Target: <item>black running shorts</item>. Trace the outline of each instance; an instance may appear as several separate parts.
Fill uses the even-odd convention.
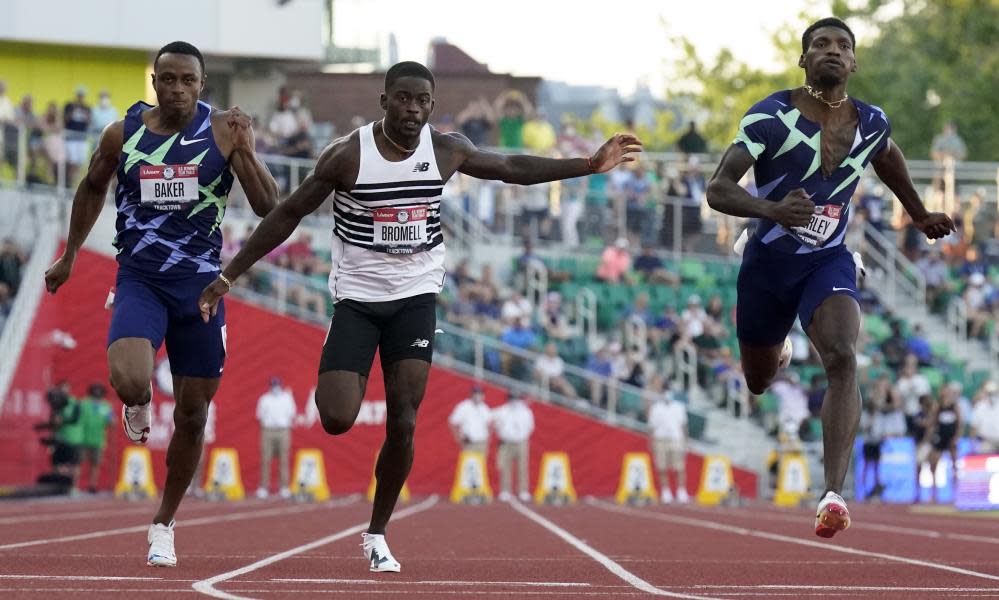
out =
[[[384,302],[363,302],[347,299],[336,303],[329,332],[323,350],[320,362],[319,373],[336,370],[350,371],[368,377],[377,347],[383,369],[389,365],[404,359],[417,359],[432,363],[433,344],[436,327],[436,294],[428,293],[406,298]]]

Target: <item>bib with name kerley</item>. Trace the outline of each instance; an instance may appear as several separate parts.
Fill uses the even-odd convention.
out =
[[[842,215],[843,207],[835,204],[815,206],[814,212],[808,225],[804,227],[797,227],[791,228],[803,242],[814,247],[824,245],[837,230]]]
[[[197,201],[199,196],[198,164],[185,164],[181,165],[141,165],[139,175],[140,182],[141,204],[161,210],[175,210],[181,208],[185,204]]]
[[[427,217],[428,211],[426,207],[415,207],[413,208],[379,208],[374,211],[373,220],[374,227],[373,236],[373,244],[376,250],[392,254],[411,254],[422,251],[427,241]]]

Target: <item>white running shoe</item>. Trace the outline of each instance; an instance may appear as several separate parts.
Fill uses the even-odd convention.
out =
[[[369,562],[369,570],[372,572],[401,572],[401,566],[399,562],[394,559],[386,543],[384,535],[366,533],[362,533],[362,548],[365,556]]]
[[[512,496],[510,492],[505,491],[501,491],[497,497],[498,501],[503,502],[509,502],[512,500]]]
[[[747,228],[742,231],[740,235],[737,239],[733,247],[734,254],[738,256],[742,256],[749,239],[749,229]]]
[[[689,503],[689,497],[687,492],[685,488],[680,487],[677,492],[676,498],[679,503],[684,504]]]
[[[790,364],[793,352],[793,346],[790,337],[786,337],[779,357],[778,368],[783,369],[787,368]]]
[[[269,494],[267,489],[261,487],[256,490],[255,495],[257,499],[263,500],[268,498]]]
[[[147,539],[149,545],[147,559],[147,565],[151,566],[166,567],[174,567],[177,563],[177,559],[174,548],[174,531],[175,521],[171,521],[169,525],[157,524],[152,524],[148,530]]]
[[[282,487],[279,491],[279,497],[282,499],[287,499],[291,498],[292,494],[290,489],[287,487]]]
[[[519,499],[523,502],[531,502],[531,494],[525,491],[519,494]]]
[[[819,537],[832,538],[838,531],[844,531],[850,527],[851,519],[844,499],[838,494],[828,491],[818,504],[815,526],[815,532]]]
[[[661,493],[660,501],[664,504],[669,504],[673,502],[674,498],[672,493],[670,489],[664,488]]]
[[[151,400],[147,404],[132,407],[126,406],[122,406],[122,422],[123,428],[128,439],[135,443],[144,444],[147,440],[150,432],[151,424]]]
[[[858,280],[862,278],[866,278],[866,269],[861,255],[859,251],[854,251],[852,254],[855,265],[856,271],[856,276]]]

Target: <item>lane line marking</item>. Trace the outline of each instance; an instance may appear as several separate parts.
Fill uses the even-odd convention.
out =
[[[191,526],[236,521],[254,518],[313,511],[322,508],[338,507],[356,503],[361,495],[356,495],[344,499],[324,504],[263,509],[223,515],[218,515],[185,520],[177,523],[177,528],[185,528]],[[149,523],[136,526],[51,538],[0,545],[0,550],[7,550],[49,544],[100,538],[130,533],[144,532],[148,530]]]
[[[246,597],[228,593],[214,588],[215,584],[221,583],[285,559],[320,547],[346,537],[364,532],[369,527],[369,522],[364,522],[319,539],[270,556],[235,570],[230,571],[196,582],[192,586],[193,590],[213,597],[228,600],[253,600]],[[404,509],[393,515],[393,522],[426,510],[438,503],[438,497],[434,495],[420,503]]]
[[[680,588],[707,589],[727,589],[750,590],[763,589],[786,590],[803,590],[866,591],[912,592],[921,591],[956,592],[976,592],[999,591],[999,587],[941,587],[919,586],[874,586],[852,585],[803,585],[781,584],[736,585],[724,584],[716,585],[700,584],[699,585],[675,586]]]
[[[99,581],[157,581],[165,579],[161,577],[141,577],[119,576],[98,576],[76,575],[40,575],[0,574],[0,579],[57,580]]]
[[[713,600],[708,597],[669,592],[656,587],[639,577],[558,525],[542,516],[513,498],[509,503],[513,509],[530,520],[540,525],[582,553],[588,556],[601,565],[613,574],[640,590],[653,595],[700,600]]]
[[[86,518],[110,515],[137,514],[155,512],[156,508],[155,504],[150,502],[144,506],[140,505],[129,508],[123,508],[125,501],[115,501],[121,504],[116,509],[109,506],[105,508],[70,512],[46,512],[4,517],[0,517],[0,525],[59,520],[70,520],[80,518]],[[219,503],[198,502],[185,507],[185,511],[194,512],[211,512],[204,509],[219,509]],[[259,508],[262,503],[258,501],[240,503],[240,508]]]
[[[271,578],[269,582],[288,583],[352,584],[363,585],[417,585],[440,586],[502,586],[535,587],[594,587],[589,583],[582,582],[514,581],[480,581],[446,580],[399,581],[366,579],[323,579],[301,578]]]
[[[999,576],[970,570],[943,564],[884,553],[862,550],[844,546],[839,546],[763,531],[748,529],[743,527],[718,523],[690,517],[684,517],[657,512],[644,512],[595,500],[587,500],[589,504],[602,510],[657,520],[698,527],[740,535],[759,538],[817,548],[825,550],[875,558],[955,573],[999,582]]]

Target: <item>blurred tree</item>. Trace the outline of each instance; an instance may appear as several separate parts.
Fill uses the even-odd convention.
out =
[[[873,28],[877,34],[857,48],[859,70],[851,77],[850,94],[884,109],[893,123],[893,137],[910,158],[927,158],[932,139],[946,121],[954,121],[968,148],[970,160],[999,160],[999,120],[995,115],[995,91],[999,89],[999,0],[833,0],[833,13],[848,21],[856,31],[862,24]],[[773,46],[785,67],[771,73],[748,66],[724,49],[711,64],[699,56],[691,43],[682,37],[674,40],[683,57],[676,65],[677,83],[686,90],[675,95],[692,97],[709,115],[701,131],[714,150],[725,149],[734,137],[740,117],[751,105],[774,91],[800,85],[804,75],[797,66],[801,31],[819,15],[803,13],[786,24],[773,36]]]

